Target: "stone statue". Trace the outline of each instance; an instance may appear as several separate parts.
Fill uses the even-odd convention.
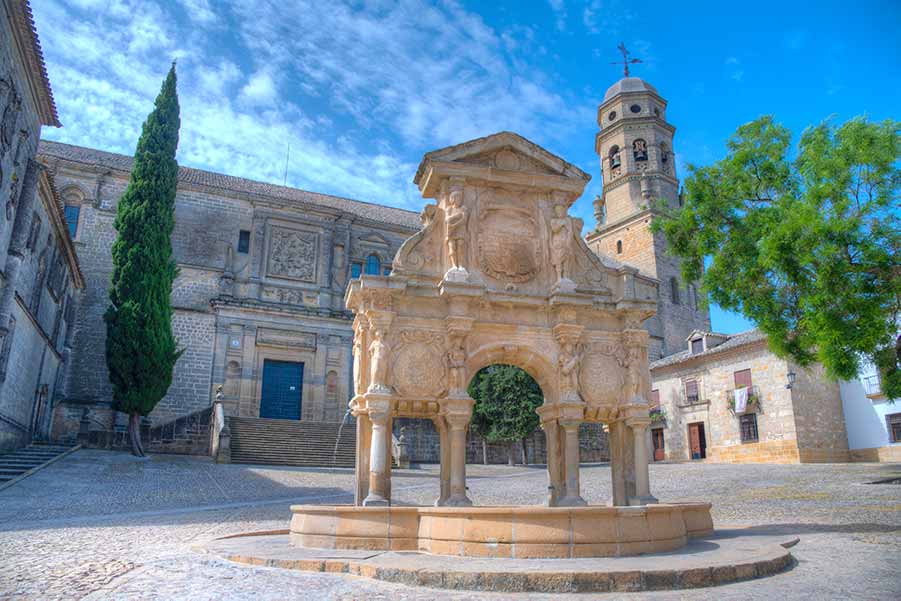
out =
[[[561,382],[561,396],[565,398],[570,393],[578,393],[578,373],[583,355],[583,351],[571,342],[564,342],[558,360],[558,365],[562,377]]]
[[[361,372],[362,352],[362,344],[357,335],[354,339],[352,350],[353,356],[353,381],[355,394],[361,394],[362,392]]]
[[[378,328],[372,329],[373,340],[369,347],[371,365],[370,366],[370,389],[387,389],[387,372],[389,359],[390,347],[384,340],[384,332]]]
[[[566,206],[558,203],[554,208],[554,216],[551,220],[551,261],[555,270],[558,283],[567,279],[568,267],[573,255],[572,242],[573,234],[572,221],[566,213]]]
[[[627,351],[625,368],[627,369],[625,390],[627,402],[641,396],[641,378],[642,356],[641,349],[636,346],[629,346]]]
[[[466,227],[468,216],[468,211],[463,205],[463,189],[451,190],[449,197],[449,205],[446,211],[446,238],[448,246],[448,253],[452,268],[464,270]]]
[[[450,347],[447,354],[447,358],[451,379],[451,389],[458,391],[464,390],[466,386],[464,369],[466,358],[466,353],[463,345],[464,337],[459,335],[452,334],[450,337]]]

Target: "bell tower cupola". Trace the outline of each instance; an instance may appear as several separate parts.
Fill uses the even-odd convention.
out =
[[[652,85],[639,78],[627,76],[614,83],[606,92],[597,112],[598,131],[595,137],[595,150],[599,158],[602,192],[594,201],[596,227],[586,238],[589,247],[597,253],[635,267],[659,280],[660,296],[657,315],[646,323],[651,336],[651,360],[683,350],[686,338],[694,329],[710,331],[709,313],[700,305],[696,283],[682,283],[678,260],[667,253],[664,235],[653,233],[649,227],[659,201],[675,208],[679,206],[680,195],[673,150],[675,127],[666,121],[667,102]]]

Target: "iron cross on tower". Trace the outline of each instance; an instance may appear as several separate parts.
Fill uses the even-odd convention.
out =
[[[630,53],[625,46],[623,42],[622,42],[617,46],[623,57],[622,62],[624,72],[624,77],[630,77],[629,65],[644,62],[640,59],[636,58],[629,58]],[[610,64],[619,64],[619,61]]]

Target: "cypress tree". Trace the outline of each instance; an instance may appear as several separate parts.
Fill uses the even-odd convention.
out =
[[[115,223],[117,237],[112,247],[113,272],[109,295],[111,303],[104,316],[107,327],[106,356],[115,409],[129,415],[129,436],[134,456],[144,456],[139,429],[140,417],[148,415],[167,392],[171,383],[174,365],[181,354],[172,331],[170,294],[177,271],[171,248],[178,166],[175,158],[180,124],[174,61],[150,114],[145,122],[138,142],[129,184],[118,205]]]

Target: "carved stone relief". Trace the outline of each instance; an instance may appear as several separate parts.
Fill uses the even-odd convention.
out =
[[[315,333],[301,332],[268,328],[261,328],[257,330],[256,344],[259,346],[270,346],[305,349],[315,350],[317,346],[317,339]]]
[[[581,386],[582,397],[591,404],[616,404],[622,396],[624,382],[622,366],[618,358],[625,352],[618,343],[610,341],[592,342],[586,346],[579,373],[579,382]]]
[[[443,333],[410,330],[399,333],[399,347],[394,357],[393,382],[396,390],[401,396],[426,398],[441,396],[446,389],[446,376],[444,366]]]
[[[270,242],[267,269],[268,276],[304,281],[312,283],[316,281],[316,269],[318,257],[319,235],[314,233],[279,227],[272,227],[270,233]]]
[[[268,286],[264,286],[261,291],[261,299],[267,301],[276,302],[286,304],[301,305],[315,307],[319,306],[319,298],[317,294],[313,292],[296,289]]]
[[[531,280],[539,273],[541,244],[537,224],[534,216],[528,211],[518,206],[514,198],[496,193],[488,193],[482,203],[479,215],[479,231],[478,238],[480,266],[484,273],[502,282],[524,283]]]

